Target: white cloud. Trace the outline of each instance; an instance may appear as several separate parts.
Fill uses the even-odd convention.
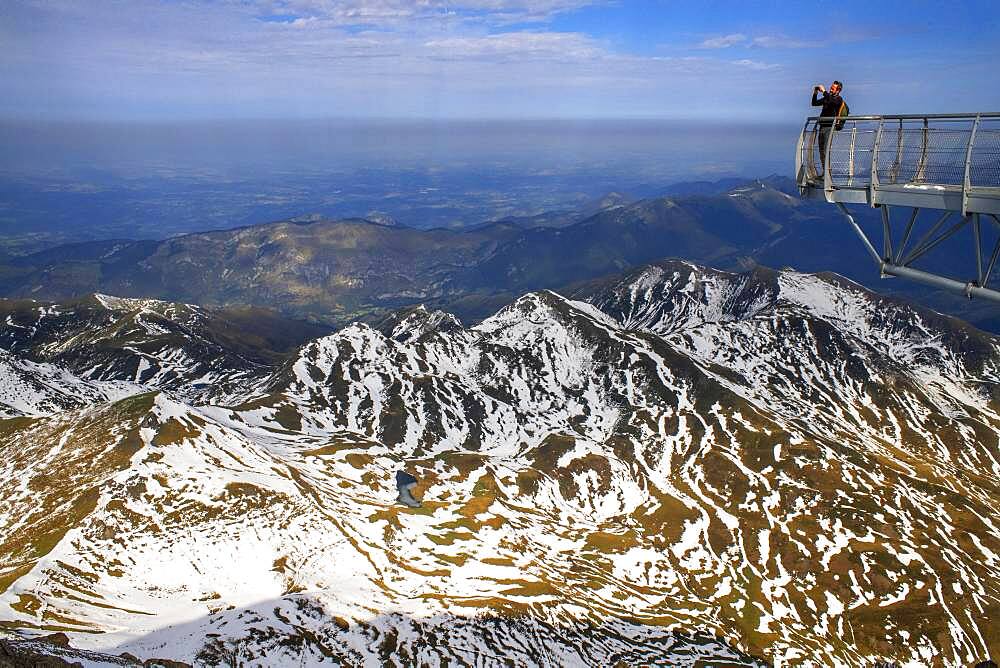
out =
[[[349,26],[394,27],[413,21],[463,22],[505,25],[516,22],[544,22],[561,13],[600,3],[599,0],[459,0],[455,3],[444,0],[259,0],[251,4],[264,17],[280,17],[289,19],[318,20],[330,25]]]
[[[552,31],[547,24],[506,32],[496,25],[512,12],[557,12],[581,3],[571,0],[532,3],[509,0],[464,0],[461,12],[448,10],[437,0],[328,3],[323,0],[296,0],[263,4],[131,0],[127,5],[95,0],[83,11],[74,2],[15,7],[7,24],[0,24],[0,39],[5,45],[5,68],[0,68],[0,85],[9,93],[0,100],[0,114],[19,116],[39,114],[127,117],[328,116],[449,116],[510,115],[629,116],[680,113],[689,116],[719,109],[719,100],[733,88],[766,78],[770,85],[777,66],[767,62],[706,57],[658,57],[624,53],[585,33]]]
[[[786,35],[777,34],[773,35],[765,35],[754,37],[749,44],[754,47],[767,48],[778,48],[795,49],[816,47],[820,45],[820,41],[812,42],[796,39]]]
[[[793,49],[808,48],[820,45],[817,43],[798,39],[782,34],[770,34],[751,36],[741,33],[735,33],[708,38],[702,41],[697,47],[704,49],[726,49],[736,47],[765,48]],[[832,38],[828,36],[823,40],[827,42]]]
[[[727,35],[705,39],[700,45],[701,48],[710,49],[725,49],[745,43],[747,39],[747,35],[740,33],[735,33]]]
[[[780,64],[762,62],[749,59],[741,59],[732,61],[733,64],[747,69],[760,71],[771,70],[780,68]]]
[[[511,32],[478,37],[453,37],[428,41],[424,45],[434,57],[453,59],[479,58],[511,60],[531,60],[546,59],[558,61],[579,61],[596,59],[610,55],[589,36],[575,33],[539,32]]]

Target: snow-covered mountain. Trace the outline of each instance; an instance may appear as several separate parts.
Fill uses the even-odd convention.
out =
[[[13,368],[3,374],[22,377],[15,385],[0,383],[0,414],[33,414],[51,404],[66,407],[79,404],[62,396],[82,392],[89,397],[122,391],[118,387],[125,382],[133,395],[143,386],[167,390],[189,402],[230,401],[249,393],[255,384],[267,378],[289,349],[328,330],[324,328],[288,320],[262,309],[208,309],[192,305],[145,299],[126,299],[97,294],[83,299],[60,303],[45,303],[23,300],[0,300],[0,356],[4,350],[24,361],[0,358],[0,366]],[[63,379],[59,382],[46,382],[44,377],[54,375]],[[97,394],[79,381],[105,381],[91,384]]]
[[[9,364],[64,391],[66,403],[40,403],[1,423],[0,498],[0,627],[67,631],[77,647],[212,665],[503,665],[762,665],[778,663],[863,666],[879,659],[913,665],[964,665],[1000,652],[1000,342],[959,322],[882,298],[837,277],[766,271],[732,274],[666,261],[567,298],[551,292],[531,292],[471,329],[444,313],[415,308],[373,327],[357,324],[308,343],[264,376],[235,364],[231,393],[191,395],[184,387],[199,375],[76,374],[60,381],[57,362],[30,361],[0,328]],[[418,476],[419,510],[395,505],[394,474],[402,468]],[[134,382],[132,396],[111,395],[97,383]],[[226,386],[226,363],[218,363],[211,384]],[[159,313],[169,323],[185,316]]]

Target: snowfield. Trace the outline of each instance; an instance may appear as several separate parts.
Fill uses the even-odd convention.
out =
[[[381,329],[358,323],[304,345],[289,361],[265,373],[247,362],[230,371],[216,361],[240,359],[187,337],[179,350],[140,348],[151,370],[122,364],[119,374],[75,374],[20,352],[0,352],[0,448],[0,628],[23,635],[63,629],[79,649],[208,665],[495,665],[594,666],[796,665],[870,666],[876,659],[908,665],[964,666],[1000,653],[1000,344],[966,325],[877,296],[841,278],[762,270],[734,275],[680,262],[663,262],[568,298],[548,291],[527,294],[472,328],[441,312],[415,308]],[[135,326],[120,355],[191,316],[190,309],[99,296]],[[419,510],[395,505],[394,473],[404,468],[418,477]],[[191,391],[194,382],[226,389]],[[211,369],[195,351],[211,351]]]

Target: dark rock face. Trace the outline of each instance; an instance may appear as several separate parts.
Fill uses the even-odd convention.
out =
[[[81,668],[94,662],[132,668],[192,668],[191,664],[175,660],[154,658],[143,661],[127,652],[116,655],[73,648],[66,633],[59,632],[34,639],[0,639],[0,668]]]
[[[38,640],[44,643],[60,647],[70,647],[70,639],[64,632],[58,632],[39,638]]]
[[[47,654],[45,650],[26,647],[18,643],[7,640],[0,640],[0,668],[82,668],[83,664],[79,662],[71,662],[64,659]]]
[[[139,661],[117,656],[72,649],[68,636],[61,632],[31,640],[23,639],[0,639],[0,668],[83,668],[83,661],[98,661],[115,665],[135,667],[144,665]]]

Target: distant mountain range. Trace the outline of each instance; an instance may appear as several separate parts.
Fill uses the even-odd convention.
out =
[[[761,181],[677,184],[678,195],[634,201],[614,192],[582,212],[555,212],[526,219],[501,220],[465,230],[419,230],[386,223],[385,219],[318,220],[314,217],[178,237],[162,241],[105,241],[62,246],[26,256],[0,258],[0,296],[62,301],[94,292],[184,302],[216,307],[253,306],[274,308],[291,317],[337,326],[358,319],[370,322],[395,309],[420,302],[453,312],[466,322],[477,322],[522,293],[540,289],[572,290],[575,285],[670,256],[735,270],[761,265],[813,271],[831,270],[883,291],[889,288],[941,310],[960,315],[985,328],[1000,329],[1000,309],[897,281],[883,283],[853,233],[832,207],[799,199],[791,180],[773,177]]]
[[[927,665],[966,666],[1000,651],[1000,482],[1000,340],[964,323],[872,293],[841,277],[757,268],[734,274],[678,261],[664,261],[579,285],[570,297],[546,290],[524,294],[471,328],[446,312],[414,306],[325,335],[274,316],[100,295],[64,304],[6,303],[0,313],[0,436],[0,629],[27,636],[63,630],[74,647],[101,651],[109,666],[158,657],[206,665],[496,665],[605,666]],[[625,219],[615,210],[592,219],[590,233],[639,234],[643,215],[658,232],[696,229],[697,213],[732,202],[750,238],[771,224],[759,211],[786,206],[779,193],[763,188],[724,199],[642,203]],[[359,241],[372,233],[364,222],[318,227],[270,226],[266,258],[310,251],[300,237]],[[159,246],[146,258],[152,268],[184,267],[193,256],[187,240]],[[394,473],[404,468],[418,477],[422,509],[395,505]],[[250,253],[237,241],[262,229],[215,236],[214,254]],[[97,666],[102,657],[64,648],[63,656]],[[689,247],[712,252],[711,235],[688,235]],[[614,259],[636,257],[639,243],[632,238]],[[536,281],[526,263],[514,286]],[[584,245],[589,236],[574,230],[565,243]],[[487,275],[490,259],[463,269]]]

